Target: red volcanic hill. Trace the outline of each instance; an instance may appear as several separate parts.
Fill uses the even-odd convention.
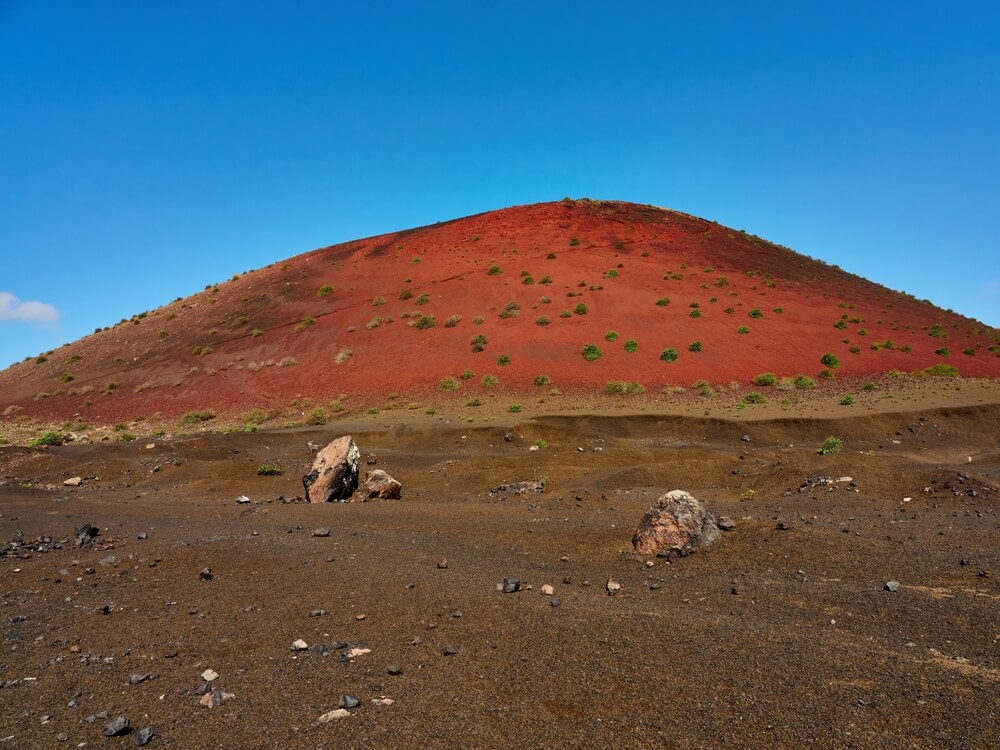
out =
[[[298,395],[324,401],[345,393],[353,404],[381,402],[392,391],[406,397],[451,388],[464,399],[483,391],[485,375],[499,380],[498,391],[537,391],[535,379],[542,374],[563,392],[596,391],[612,380],[636,381],[653,390],[669,384],[749,382],[759,373],[818,376],[826,353],[838,359],[837,377],[912,371],[940,364],[957,366],[963,376],[1000,376],[995,332],[970,319],[885,288],[752,235],[675,211],[620,202],[568,201],[516,207],[319,249],[252,271],[0,372],[0,410],[7,416],[65,419],[78,412],[88,422],[111,422],[159,412],[166,417],[209,408],[221,412],[285,407]],[[600,353],[593,361],[582,356],[589,344]]]

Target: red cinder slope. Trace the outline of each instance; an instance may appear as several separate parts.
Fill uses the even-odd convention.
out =
[[[109,422],[158,412],[167,417],[206,407],[220,412],[286,406],[298,395],[324,400],[346,393],[353,403],[438,391],[442,379],[455,376],[466,399],[488,373],[499,379],[499,390],[537,392],[534,379],[542,374],[564,392],[599,389],[610,379],[637,381],[654,390],[668,384],[748,382],[759,373],[818,375],[827,352],[839,359],[838,377],[913,370],[939,364],[957,366],[963,376],[998,376],[1000,369],[993,329],[741,232],[703,219],[650,206],[582,200],[517,207],[316,250],[242,275],[48,353],[44,361],[27,360],[0,373],[0,411],[59,420],[79,412],[88,422]],[[580,353],[586,344],[596,345],[602,356],[589,362]],[[677,351],[673,362],[660,357],[668,348]],[[475,378],[458,379],[468,369]]]

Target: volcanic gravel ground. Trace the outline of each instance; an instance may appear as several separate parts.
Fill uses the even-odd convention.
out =
[[[0,450],[0,544],[22,537],[0,560],[0,747],[131,746],[139,728],[153,727],[151,747],[234,748],[664,747],[669,748],[990,748],[1000,737],[999,406],[846,419],[738,423],[674,417],[551,417],[487,426],[445,424],[377,431],[355,425],[354,440],[405,486],[403,501],[313,505],[296,502],[310,457],[306,441],[324,444],[350,427],[221,435],[146,444],[67,446],[32,455],[24,448]],[[710,548],[676,561],[637,558],[629,545],[635,526],[661,493],[685,488],[737,526]],[[505,482],[541,478],[547,483],[544,494],[498,495],[487,490]],[[199,704],[206,668],[219,673],[211,686],[233,695],[213,709]],[[834,426],[847,441],[843,453],[819,457],[815,449]],[[318,724],[344,693],[361,699],[348,717]],[[88,521],[101,529],[92,545],[73,548],[74,527]],[[104,738],[105,723],[127,715],[134,730],[124,737]],[[505,578],[521,579],[522,591],[504,595],[495,586]],[[282,464],[283,476],[256,476],[265,460]],[[848,481],[799,487],[814,474]],[[295,639],[328,649],[292,652]],[[77,489],[61,485],[75,474],[85,478]],[[616,596],[605,592],[609,578],[622,584]],[[557,606],[539,590],[552,584]],[[154,675],[133,686],[129,676]],[[353,646],[371,650],[349,659]]]

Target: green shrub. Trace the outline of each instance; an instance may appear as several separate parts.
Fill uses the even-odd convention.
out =
[[[509,301],[504,307],[498,315],[500,318],[505,319],[516,317],[520,314],[520,308],[519,304],[513,301]]]
[[[469,380],[475,377],[475,372],[471,369],[467,368],[461,372],[459,376],[463,380]]]
[[[453,391],[458,389],[459,383],[455,377],[449,375],[441,380],[439,383],[439,388],[443,391]]]
[[[852,405],[854,402],[853,396],[849,395],[843,395],[839,400],[839,405]]]
[[[414,324],[414,327],[420,330],[426,330],[435,327],[436,323],[435,315],[425,315],[417,318]]]
[[[665,297],[656,300],[656,305],[661,307],[665,307],[670,304],[670,299]]]
[[[689,313],[689,317],[694,318],[700,318],[702,314],[700,309],[691,309]]]
[[[750,392],[743,397],[743,403],[748,404],[761,404],[766,403],[766,398],[761,394],[757,392]]]
[[[876,387],[875,383],[868,381],[862,383],[860,387],[862,391],[868,392],[875,391]]]
[[[325,297],[329,295],[334,291],[334,287],[328,284],[322,286],[317,290],[316,295],[317,297],[321,298]]]
[[[586,361],[595,361],[602,356],[602,352],[595,344],[587,343],[582,347],[581,354]]]
[[[295,326],[295,331],[300,332],[305,330],[316,323],[315,319],[311,317],[305,317],[300,323]],[[204,350],[202,353],[205,354]]]
[[[944,357],[950,357],[950,350],[946,347],[942,347],[935,350],[935,354]]]
[[[385,305],[386,301],[385,297],[381,296],[375,296],[372,301],[372,306],[378,306]]]
[[[306,416],[305,423],[308,425],[323,425],[328,422],[327,415],[324,409],[320,408],[315,408]]]
[[[567,310],[563,310],[560,314],[560,318],[569,318],[573,315],[572,314],[570,310],[566,309]]]
[[[63,444],[66,436],[62,432],[54,431],[47,431],[40,436],[29,441],[29,447],[54,446],[59,446]]]
[[[251,331],[251,336],[254,337],[259,337],[263,333],[262,329],[258,328],[256,328]]]
[[[404,301],[413,298],[413,293],[408,289],[403,289],[399,294],[399,299]]]
[[[700,341],[695,341],[688,345],[688,351],[693,352],[702,352],[702,345]]]
[[[844,442],[841,438],[834,436],[828,436],[823,442],[817,450],[817,454],[824,455],[839,453],[843,448]]]
[[[580,244],[580,240],[577,238],[571,238],[569,241],[569,245],[572,246],[577,246]]]
[[[623,348],[626,352],[633,353],[638,350],[638,344],[637,340],[633,339],[628,339],[625,343]]]
[[[488,269],[487,274],[490,275],[498,275],[502,272],[502,268],[498,265],[493,265]]]
[[[481,381],[481,386],[486,389],[494,388],[499,384],[499,380],[496,376],[489,374],[484,375]]]
[[[749,333],[749,329],[745,326],[741,326],[737,328],[737,333],[741,335],[744,335]]]
[[[919,374],[938,377],[956,377],[959,375],[959,371],[957,367],[948,365],[936,364],[914,374]]]
[[[533,382],[536,387],[542,387],[547,386],[551,384],[551,380],[548,376],[543,374],[540,374],[535,377]]]
[[[619,336],[617,332],[613,330],[609,330],[605,335],[605,340],[609,342],[613,342],[617,340]]]
[[[941,325],[933,325],[928,331],[928,335],[932,337],[937,338],[943,339],[948,338],[948,334]]]
[[[828,352],[823,355],[820,359],[821,364],[832,369],[840,368],[840,363],[838,358],[833,354]]]
[[[482,405],[483,401],[477,397],[474,397],[466,402],[464,406],[471,407],[477,407]]]
[[[471,343],[473,353],[483,351],[487,343],[487,339],[485,335],[481,334],[478,334],[472,338]]]
[[[189,412],[182,416],[180,423],[183,425],[190,425],[212,420],[216,415],[212,410],[205,410],[203,411],[195,411]]]
[[[258,469],[256,473],[260,476],[279,476],[283,474],[283,469],[280,464],[273,462],[263,463]]]
[[[581,302],[575,306],[573,310],[573,314],[580,316],[588,314],[588,308],[586,304]]]
[[[526,285],[530,285],[534,284],[534,278],[529,275],[530,276],[525,276],[522,280],[522,284]]]
[[[753,383],[759,386],[773,386],[777,385],[778,380],[775,374],[770,372],[766,372],[760,374],[754,378]]]
[[[414,305],[423,305],[427,304],[430,300],[430,295],[425,293],[418,296],[414,301]]]
[[[676,350],[671,347],[663,350],[660,355],[661,360],[669,363],[674,361],[678,358],[678,354]]]
[[[794,377],[793,384],[794,388],[799,389],[810,389],[815,387],[815,383],[811,377],[803,374],[799,374]]]
[[[508,354],[504,353],[498,357],[497,361],[497,365],[502,367],[507,365],[511,362],[511,358]]]
[[[543,326],[547,326],[551,322],[549,317],[543,315],[536,318],[536,325]]]
[[[509,405],[507,411],[511,413],[516,413],[520,412],[523,408],[518,404],[514,403]]]
[[[645,390],[643,386],[637,382],[619,381],[610,381],[605,385],[604,392],[608,395],[630,395],[643,393]]]
[[[763,317],[763,314],[759,308],[753,308],[747,313],[750,318],[758,319]]]

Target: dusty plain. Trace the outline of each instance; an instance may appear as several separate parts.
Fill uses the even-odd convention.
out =
[[[993,748],[1000,738],[1000,400],[995,382],[909,386],[864,407],[840,407],[824,395],[790,409],[727,406],[634,401],[515,415],[499,400],[479,408],[350,415],[325,426],[32,448],[0,447],[0,544],[21,540],[0,556],[0,747],[129,747],[144,726],[155,731],[149,747],[210,748],[510,748]],[[635,556],[629,541],[640,519],[662,492],[685,488],[737,525],[711,548],[672,562]],[[311,505],[302,502],[301,476],[312,459],[307,442],[321,443],[352,433],[363,456],[404,482],[401,501]],[[233,695],[213,709],[200,704],[206,668],[220,675],[210,686]],[[544,478],[543,494],[490,493],[499,483]],[[345,718],[319,723],[346,693],[361,701]],[[131,719],[130,735],[106,739],[103,725],[121,715]],[[100,528],[94,543],[75,548],[73,528],[85,522]],[[843,452],[818,456],[816,447],[830,434],[845,439]],[[519,578],[523,590],[508,595],[496,590],[503,578]],[[813,475],[854,480],[803,487]],[[257,476],[264,463],[281,464],[281,476]],[[622,585],[615,596],[605,590],[609,578]],[[291,651],[297,638],[310,649]]]

